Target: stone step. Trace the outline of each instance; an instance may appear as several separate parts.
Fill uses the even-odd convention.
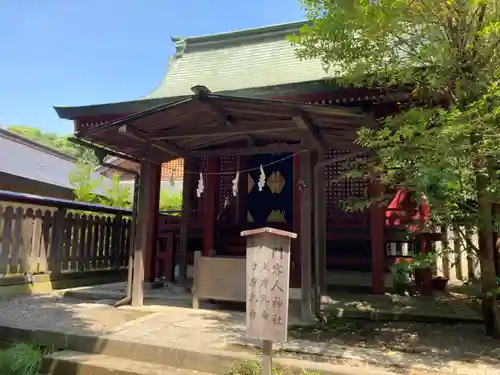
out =
[[[147,362],[133,360],[115,357],[99,354],[92,354],[66,350],[53,353],[44,358],[41,373],[43,375],[144,375],[195,375],[206,375],[206,373]]]

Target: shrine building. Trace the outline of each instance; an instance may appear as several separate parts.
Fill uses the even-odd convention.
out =
[[[374,293],[382,294],[387,286],[387,274],[391,260],[386,251],[393,238],[385,220],[385,210],[376,204],[364,212],[350,213],[342,210],[342,200],[377,192],[380,186],[374,181],[350,179],[338,181],[345,169],[346,161],[366,155],[368,151],[353,143],[360,126],[377,127],[377,120],[395,111],[397,102],[406,100],[408,93],[342,87],[324,70],[319,60],[299,60],[286,36],[298,31],[303,21],[260,28],[196,37],[171,37],[177,51],[169,62],[168,70],[159,86],[146,96],[132,101],[55,108],[60,118],[73,120],[75,136],[81,140],[108,149],[126,165],[137,167],[140,173],[139,203],[134,267],[141,268],[140,281],[153,282],[161,277],[185,284],[190,277],[194,251],[201,250],[205,256],[245,257],[245,238],[240,236],[241,231],[262,227],[271,227],[296,233],[299,237],[292,241],[291,259],[290,296],[309,303],[314,293],[334,285],[367,286]],[[183,158],[183,215],[159,215],[157,211],[162,164]]]

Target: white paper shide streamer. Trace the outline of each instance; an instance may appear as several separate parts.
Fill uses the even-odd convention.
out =
[[[257,186],[258,184],[258,191],[260,192],[262,191],[264,186],[265,186],[266,180],[266,176],[262,165],[260,165],[260,173],[259,180]]]
[[[233,196],[235,196],[236,197],[238,192],[239,174],[240,174],[238,170],[235,177],[232,181],[232,188]]]
[[[197,193],[197,197],[200,198],[202,193],[204,192],[204,186],[203,175],[201,171],[199,177],[198,186],[196,192]]]
[[[169,180],[170,186],[175,186],[174,174],[174,170],[172,170],[170,176]]]

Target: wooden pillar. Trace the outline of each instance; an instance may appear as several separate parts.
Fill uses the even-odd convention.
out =
[[[214,248],[215,244],[214,240],[216,219],[215,215],[216,205],[218,176],[215,174],[218,172],[219,158],[217,157],[209,157],[207,160],[207,177],[206,186],[204,194],[205,202],[204,231],[203,249],[202,256],[209,256]]]
[[[301,178],[301,153],[293,155],[293,184],[294,188],[293,195],[293,231],[299,234],[299,239],[301,236],[301,187],[298,185]],[[301,285],[301,275],[302,271],[301,266],[301,241],[293,241],[291,245],[291,261],[290,284],[291,288],[299,288]]]
[[[300,199],[295,201],[300,207],[300,229],[299,233],[301,257],[301,317],[303,321],[312,321],[312,239],[312,223],[313,219],[312,215],[313,209],[313,166],[311,162],[311,154],[308,152],[300,154],[300,177],[298,184],[300,195]]]
[[[370,231],[370,238],[372,257],[372,294],[383,294],[385,289],[385,265],[384,242],[384,223],[385,217],[383,205],[377,198],[381,197],[382,189],[380,183],[376,181],[371,181],[369,187],[369,192],[372,199],[372,203],[370,207],[369,215]]]
[[[317,164],[325,159],[323,154],[317,156],[314,168],[314,254],[315,294],[315,313],[319,315],[321,304],[321,296],[322,292],[326,291],[326,232],[326,206],[324,197],[325,195],[325,178],[324,167],[319,167]]]
[[[180,243],[178,267],[179,267],[179,283],[187,288],[187,260],[188,252],[189,232],[190,216],[192,208],[192,201],[194,193],[194,175],[188,173],[184,173],[183,182],[182,204],[182,208],[180,228]],[[191,159],[185,159],[184,164],[184,171],[195,171],[195,160]]]
[[[152,164],[146,160],[142,160],[140,164],[140,184],[138,192],[138,202],[137,223],[134,248],[134,262],[133,271],[132,298],[131,302],[133,306],[142,306],[144,295],[144,283],[146,275],[146,268],[148,278],[151,277],[150,272],[153,254],[149,253],[154,250],[154,238],[156,231],[154,227],[157,217],[158,209],[152,210],[157,199],[157,195],[154,190],[160,188],[153,186],[158,179],[158,166]]]
[[[144,278],[146,282],[153,283],[156,277],[155,273],[156,241],[159,211],[159,205],[161,185],[161,165],[156,165],[150,164],[150,170],[147,177],[150,179],[149,189],[150,193],[148,202],[149,206],[148,212],[147,237],[147,242],[145,254],[145,263]]]

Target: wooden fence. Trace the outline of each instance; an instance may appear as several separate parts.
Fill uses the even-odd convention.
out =
[[[6,192],[0,192],[0,275],[7,276],[28,273],[50,273],[54,275],[65,273],[101,270],[119,269],[127,266],[130,243],[130,226],[129,211],[96,205],[38,197],[33,203],[22,199],[16,207],[15,197],[5,197]],[[33,208],[26,207],[31,204]]]
[[[433,242],[432,247],[436,254],[436,264],[434,268],[434,275],[447,278],[451,281],[463,281],[479,279],[480,273],[480,268],[478,256],[469,244],[459,235],[459,231],[451,228],[442,231],[443,235],[442,240]],[[412,256],[416,249],[416,244],[412,242],[400,241],[392,241],[386,243],[386,254],[390,257],[402,256],[403,257]],[[474,231],[467,233],[469,241],[478,248],[478,236]],[[460,229],[464,234],[464,228]]]

